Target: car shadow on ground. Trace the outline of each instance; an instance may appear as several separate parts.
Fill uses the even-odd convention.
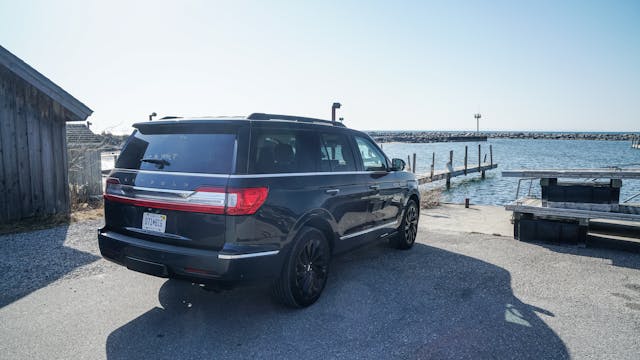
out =
[[[640,242],[634,242],[603,238],[589,235],[586,244],[580,246],[568,243],[547,242],[541,241],[527,241],[527,243],[540,246],[552,251],[565,254],[603,259],[610,261],[612,266],[623,267],[633,269],[640,269]]]
[[[61,278],[75,269],[100,259],[99,257],[90,253],[71,248],[64,245],[69,229],[68,225],[48,229],[5,235],[0,236],[0,285],[2,289],[0,293],[0,308],[5,306]]]
[[[269,299],[267,288],[243,288],[217,294],[204,291],[191,284],[170,280],[161,287],[159,294],[160,307],[155,307],[112,332],[106,341],[106,353],[109,359],[148,358],[339,358],[537,358],[562,359],[570,357],[563,341],[541,319],[537,313],[554,316],[549,312],[521,302],[512,292],[510,274],[504,269],[477,259],[421,244],[408,251],[392,250],[385,244],[374,244],[334,259],[328,285],[319,301],[308,309],[292,310],[281,307]]]

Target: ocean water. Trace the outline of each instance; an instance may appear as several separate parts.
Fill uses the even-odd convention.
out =
[[[468,167],[478,164],[478,144],[482,147],[482,159],[489,151],[489,144],[493,149],[493,162],[499,164],[497,169],[486,172],[486,179],[481,181],[479,173],[453,178],[451,190],[444,190],[445,182],[440,181],[424,186],[431,187],[439,187],[443,189],[442,201],[462,204],[465,198],[476,204],[503,205],[515,200],[518,178],[502,178],[501,170],[530,169],[558,169],[579,168],[630,167],[640,168],[640,149],[632,149],[629,141],[560,140],[507,139],[490,139],[486,142],[478,143],[428,143],[423,144],[405,143],[383,143],[383,149],[390,158],[397,157],[407,161],[407,156],[416,153],[417,173],[429,173],[433,151],[435,153],[435,170],[443,170],[449,158],[449,151],[454,150],[454,166],[464,165],[464,151],[465,145],[469,147]],[[622,201],[640,192],[640,180],[624,180],[620,196]],[[532,194],[539,195],[539,183],[536,179],[531,186]],[[523,181],[520,192],[521,196],[529,190],[529,181]],[[631,202],[640,202],[639,197]]]

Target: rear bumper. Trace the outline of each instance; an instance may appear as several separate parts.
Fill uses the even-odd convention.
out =
[[[283,255],[280,250],[260,248],[255,251],[234,252],[197,249],[147,241],[100,228],[98,232],[99,246],[102,256],[106,259],[127,267],[132,270],[160,277],[182,279],[204,284],[211,283],[226,283],[230,285],[241,282],[264,281],[276,278],[280,273],[282,267]]]

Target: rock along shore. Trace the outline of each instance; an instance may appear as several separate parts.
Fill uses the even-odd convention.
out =
[[[411,143],[444,142],[479,141],[484,141],[488,138],[525,139],[546,139],[569,140],[590,140],[613,141],[630,141],[639,135],[636,133],[605,133],[577,132],[573,133],[565,132],[484,132],[477,133],[473,132],[426,131],[425,131],[368,131],[367,133],[377,142],[381,143],[388,142],[406,142]]]

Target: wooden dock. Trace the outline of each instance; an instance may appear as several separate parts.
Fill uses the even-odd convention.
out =
[[[418,174],[417,176],[419,184],[422,185],[423,184],[441,180],[447,180],[448,188],[450,187],[450,179],[454,177],[465,175],[473,173],[481,173],[482,178],[486,177],[485,176],[485,171],[498,168],[498,164],[483,163],[479,166],[475,166],[470,168],[466,168],[462,166],[457,167],[451,170],[444,170],[435,172],[432,174]]]
[[[525,198],[519,198],[520,182],[516,191],[516,200],[505,206],[506,210],[513,211],[514,238],[526,241],[545,241],[579,243],[585,244],[593,239],[615,240],[620,244],[634,244],[635,249],[639,251],[640,237],[640,204],[629,202],[635,198],[640,197],[640,193],[622,201],[619,197],[623,179],[640,180],[640,168],[603,168],[599,169],[579,169],[517,170],[503,171],[502,177],[518,177],[519,181],[540,179],[541,198],[532,198],[530,192]],[[586,181],[559,181],[559,179],[581,179]],[[596,225],[592,227],[591,220],[596,220]],[[598,182],[593,180],[607,180]]]
[[[453,162],[454,152],[450,150],[449,157],[449,161],[446,165],[446,170],[435,171],[435,152],[432,156],[432,162],[429,173],[425,174],[416,174],[416,176],[420,185],[441,180],[446,180],[446,188],[450,190],[451,184],[451,178],[459,176],[465,176],[472,173],[480,173],[483,180],[485,177],[485,172],[497,168],[499,165],[493,162],[493,154],[491,144],[489,147],[489,154],[485,154],[483,161],[482,156],[482,152],[481,145],[478,145],[478,160],[477,164],[469,164],[469,157],[468,146],[465,146],[464,165],[456,167],[452,166]],[[416,162],[416,154],[414,153],[411,168],[415,174]],[[408,156],[408,163],[411,164],[411,158]],[[487,155],[489,155],[489,160],[487,163]]]

